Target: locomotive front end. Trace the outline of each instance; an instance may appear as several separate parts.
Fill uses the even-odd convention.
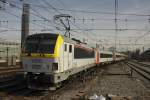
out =
[[[28,36],[24,44],[24,49],[22,53],[22,63],[24,72],[28,73],[27,74],[27,76],[28,84],[30,88],[34,88],[38,89],[40,87],[46,86],[45,88],[49,87],[50,84],[55,82],[54,75],[55,73],[59,72],[59,52],[63,42],[63,40],[61,36],[57,34],[33,34],[35,35]]]

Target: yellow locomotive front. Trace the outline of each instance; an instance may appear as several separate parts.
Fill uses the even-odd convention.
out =
[[[22,63],[23,69],[27,74],[28,81],[29,81],[31,85],[31,83],[35,83],[35,81],[37,82],[36,83],[41,85],[41,83],[40,82],[49,83],[54,81],[53,76],[53,74],[59,72],[59,52],[61,47],[63,43],[63,39],[61,35],[57,34],[42,33],[40,34],[36,34],[28,36],[24,44],[21,57],[22,57]],[[39,81],[38,83],[37,81],[38,79]]]

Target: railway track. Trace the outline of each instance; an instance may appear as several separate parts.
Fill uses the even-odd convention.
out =
[[[5,80],[9,78],[12,79],[10,78],[17,75],[15,74],[22,73],[21,68],[19,67],[7,67],[9,68],[4,67],[0,67],[0,83],[2,79],[3,80],[4,79]]]
[[[150,65],[145,64],[137,62],[126,62],[126,64],[130,67],[131,71],[131,76],[133,72],[133,71],[137,72],[137,73],[150,82]]]
[[[24,74],[25,73],[21,72],[21,68],[19,67],[0,67],[0,92],[2,92],[8,95],[27,95],[33,92],[34,91],[36,90],[32,90],[27,88],[27,84],[26,80],[24,76]]]
[[[21,81],[14,80],[13,77],[11,81],[11,79],[3,82],[0,82],[0,90],[4,92],[9,96],[11,95],[12,96],[16,99],[19,97],[17,96],[22,96],[28,98],[26,99],[32,100],[34,98],[37,100],[50,100],[48,99],[52,100],[50,99],[54,100],[53,99],[55,100],[58,96],[59,98],[59,94],[63,93],[65,90],[70,89],[70,88],[75,81],[69,82],[68,82],[64,85],[63,85],[59,88],[57,90],[51,91],[42,91],[38,90],[30,89],[27,87],[26,80],[19,80]],[[82,84],[81,80],[79,84],[78,82],[78,86],[80,83],[80,85]],[[77,79],[76,83],[73,84],[77,84],[77,81],[80,81],[78,80]]]
[[[9,98],[10,95],[14,97],[15,98],[17,98],[19,96],[27,97],[39,95],[43,95],[43,92],[45,91],[42,91],[31,89],[28,88],[26,77],[25,77],[23,72],[22,72],[20,67],[0,67],[0,93],[2,93],[2,95],[0,95],[1,98],[1,96],[4,97],[2,96]]]
[[[92,83],[92,82],[96,77],[96,76],[99,72],[100,71],[99,68],[94,68],[90,70],[85,72],[86,73],[82,72],[84,73],[80,73],[76,76],[73,76],[70,80],[61,86],[61,87],[54,91],[49,91],[48,93],[43,96],[41,96],[40,100],[52,100],[50,99],[55,100],[59,97],[59,94],[63,93],[67,90],[69,90],[73,88],[77,88],[74,90],[74,94],[75,92],[77,96],[78,95],[79,98],[80,95],[79,94],[82,94],[82,91],[79,92],[81,93],[78,93],[80,89],[80,87],[84,87],[86,85],[90,83],[91,85]]]
[[[84,94],[88,93],[86,92],[91,90],[88,90],[90,86],[92,87],[97,83],[94,83],[94,77],[92,80],[88,81],[87,80],[88,79],[86,75],[86,78],[87,79],[84,79],[85,77],[81,78],[84,80],[81,80],[80,82],[72,82],[72,86],[73,84],[75,85],[77,83],[78,85],[83,84],[80,88],[73,88],[68,85],[70,84],[67,84],[63,87],[55,91],[52,91],[46,94],[46,95],[39,99],[40,100],[57,100],[59,98],[59,100],[61,100],[60,98],[63,97],[62,95],[64,91],[65,94],[65,91],[72,89],[71,88],[75,91],[73,92],[74,94],[72,96],[74,100],[78,100],[83,99],[81,98],[85,96],[83,95],[87,96]],[[99,76],[100,75],[103,75],[108,77],[108,74],[110,78],[112,74],[114,78],[116,76],[119,77],[117,76],[123,77],[120,75],[127,76],[127,78],[129,74],[121,71],[118,71],[116,75],[115,72],[116,74],[116,71],[108,73],[108,71],[107,73],[107,68],[104,67],[104,68],[106,71],[104,71],[100,73],[100,70],[96,69],[98,71],[96,72]],[[122,65],[124,63],[119,64],[121,65],[118,64],[118,66]],[[72,95],[69,93],[67,93],[67,95]],[[82,87],[87,86],[89,86],[85,88]],[[74,95],[76,95],[75,97],[74,99]],[[101,67],[101,71],[103,70],[102,69]],[[103,77],[98,76],[101,78]],[[133,65],[132,67],[134,67]],[[101,80],[100,78],[99,80]],[[87,88],[87,90],[85,89]],[[97,82],[97,79],[96,80]]]
[[[25,83],[25,80],[23,74],[15,74],[17,75],[7,77],[5,78],[0,78],[1,82],[0,80],[0,88],[1,90],[11,87],[21,84],[21,83]]]
[[[10,95],[14,97],[15,98],[17,98],[17,96],[29,97],[34,95],[35,97],[38,93],[39,96],[41,94],[42,96],[42,92],[44,91],[42,91],[31,89],[28,88],[26,78],[25,80],[24,76],[19,74],[19,75],[5,79],[1,80],[0,83],[0,92],[6,93],[5,94],[5,96],[9,97]]]
[[[83,96],[84,96],[84,91],[86,94],[86,88],[82,90],[83,87],[86,86],[90,85],[91,87],[94,86],[95,83],[92,81],[95,80],[96,76],[99,75],[102,70],[102,67],[98,67],[100,68],[95,68],[88,71],[84,74],[82,73],[78,74],[78,76],[68,82],[65,83],[65,85],[61,85],[63,86],[54,91],[43,91],[35,90],[27,88],[26,80],[22,80],[16,81],[19,79],[23,79],[20,76],[20,74],[17,80],[12,77],[12,78],[5,80],[6,82],[4,83],[8,83],[8,81],[15,84],[13,84],[8,86],[5,86],[4,90],[8,93],[8,95],[14,96],[17,99],[15,100],[20,100],[18,96],[21,96],[25,98],[28,100],[57,100],[57,98],[61,98],[62,95],[65,91],[70,90],[74,91],[73,94],[74,92],[73,96],[74,94],[76,99],[77,97],[77,99]],[[126,62],[126,64],[129,63],[131,63],[127,65],[129,66],[130,64],[130,69],[132,66],[132,70],[137,69],[135,70],[140,70],[133,65],[131,65],[136,63]],[[0,80],[0,87],[4,81]],[[122,74],[118,74],[120,75],[124,75],[124,73]],[[105,74],[109,74],[111,73],[107,73]],[[21,99],[24,100],[23,98]],[[139,65],[138,67],[140,67]],[[146,66],[145,68],[147,68]],[[1,91],[1,87],[0,89]],[[106,69],[107,71],[107,68]],[[83,91],[80,91],[81,90]]]
[[[19,67],[0,67],[0,71],[13,70],[17,70],[22,68]]]

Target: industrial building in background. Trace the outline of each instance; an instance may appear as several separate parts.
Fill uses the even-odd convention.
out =
[[[18,62],[20,59],[20,54],[21,48],[20,50],[21,44],[16,42],[8,41],[1,39],[0,40],[0,62],[11,62],[7,65],[11,65],[12,60],[14,60]]]

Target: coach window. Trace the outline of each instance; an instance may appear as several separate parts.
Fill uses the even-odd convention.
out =
[[[64,47],[64,51],[67,51],[67,44],[65,44]]]
[[[73,52],[72,51],[72,45],[69,45],[69,53]]]

